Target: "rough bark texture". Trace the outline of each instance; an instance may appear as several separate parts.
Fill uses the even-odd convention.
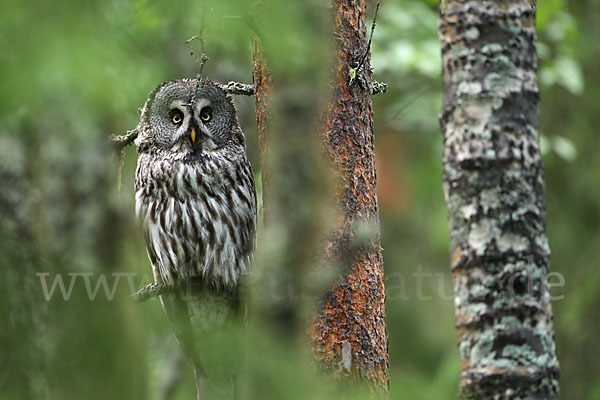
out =
[[[345,266],[345,275],[337,285],[331,289],[326,297],[320,316],[312,326],[310,331],[316,356],[341,376],[353,376],[368,380],[380,388],[388,389],[388,363],[383,264],[379,235],[378,205],[375,187],[376,179],[372,114],[371,78],[369,73],[370,61],[367,55],[364,67],[350,85],[350,69],[355,67],[366,51],[367,37],[365,4],[363,0],[334,0],[333,5],[335,16],[336,56],[335,73],[332,83],[332,98],[329,104],[323,135],[323,139],[335,169],[338,180],[337,203],[340,210],[340,215],[327,248],[327,256],[330,262]]]
[[[548,273],[550,251],[545,232],[545,207],[542,163],[538,143],[538,90],[536,82],[535,11],[530,1],[448,0],[441,3],[439,30],[442,50],[444,101],[441,122],[444,138],[444,189],[448,207],[451,241],[451,265],[454,278],[455,306],[461,364],[460,391],[462,398],[491,399],[554,399],[558,397],[559,366],[555,350],[551,305],[544,278]]]

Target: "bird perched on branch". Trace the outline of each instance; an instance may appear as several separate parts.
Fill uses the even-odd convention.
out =
[[[206,341],[218,334],[219,327],[234,314],[238,301],[240,279],[247,273],[253,252],[256,220],[256,197],[253,173],[245,152],[245,141],[231,97],[217,84],[208,80],[184,80],[161,83],[150,95],[143,108],[136,141],[138,159],[135,182],[136,214],[143,226],[148,256],[151,262],[156,283],[176,288],[187,287],[189,291],[161,296],[161,302],[181,347],[193,363],[200,394],[210,383],[212,366],[206,365],[203,346],[210,346]]]

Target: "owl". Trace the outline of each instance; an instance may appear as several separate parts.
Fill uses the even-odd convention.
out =
[[[246,155],[244,135],[237,120],[236,110],[230,96],[217,84],[208,80],[185,79],[162,83],[151,93],[142,110],[135,143],[138,155],[135,183],[136,214],[142,225],[148,257],[151,263],[156,283],[177,288],[193,280],[201,282],[205,289],[199,301],[204,304],[192,307],[181,297],[160,297],[167,316],[184,351],[192,361],[198,377],[204,373],[192,339],[184,333],[190,329],[191,308],[201,314],[198,318],[202,326],[193,329],[207,330],[233,305],[238,289],[240,279],[247,273],[253,252],[256,220],[256,194],[252,169]]]
[[[143,226],[148,256],[151,262],[156,283],[172,286],[181,285],[193,278],[199,278],[215,288],[235,289],[241,276],[246,274],[253,248],[256,219],[256,197],[253,173],[245,151],[245,139],[236,117],[236,110],[230,97],[218,84],[207,80],[198,81],[185,79],[161,84],[153,91],[143,107],[136,141],[138,159],[135,182],[136,214]]]

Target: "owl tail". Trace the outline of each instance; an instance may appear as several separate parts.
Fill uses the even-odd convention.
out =
[[[235,398],[235,377],[242,358],[239,353],[239,338],[235,337],[235,332],[239,332],[232,323],[237,315],[239,302],[237,297],[228,292],[218,292],[204,288],[188,288],[180,292],[161,296],[161,301],[169,322],[184,353],[193,365],[198,393],[198,399],[215,398]]]
[[[170,325],[183,352],[192,364],[198,393],[197,399],[199,400],[207,398],[208,384],[208,377],[206,372],[195,342],[194,334],[189,315],[186,301],[182,299],[180,293],[173,293],[160,296],[162,305]]]

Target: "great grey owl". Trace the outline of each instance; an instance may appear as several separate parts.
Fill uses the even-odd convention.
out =
[[[236,111],[231,98],[218,84],[208,80],[185,79],[163,83],[152,92],[143,107],[136,141],[138,159],[135,182],[136,215],[142,223],[148,257],[151,262],[156,283],[174,287],[184,285],[193,280],[201,282],[209,294],[204,293],[202,299],[205,304],[193,308],[197,313],[200,308],[201,331],[219,317],[219,309],[231,307],[237,291],[240,278],[247,272],[253,251],[256,220],[256,197],[253,173],[245,152],[245,138],[237,120]],[[186,338],[185,329],[194,319],[187,301],[181,297],[162,296],[161,301],[182,347],[197,369],[202,367],[193,347],[199,341]],[[198,379],[203,372],[196,370]]]
[[[253,247],[253,238],[256,220],[256,198],[253,174],[245,153],[245,140],[237,120],[235,108],[229,95],[216,84],[210,81],[180,80],[163,83],[151,93],[142,110],[136,143],[138,160],[135,183],[136,203],[136,214],[143,223],[148,255],[152,265],[156,282],[173,286],[181,284],[192,278],[199,278],[216,287],[234,289],[240,277],[246,272]]]

